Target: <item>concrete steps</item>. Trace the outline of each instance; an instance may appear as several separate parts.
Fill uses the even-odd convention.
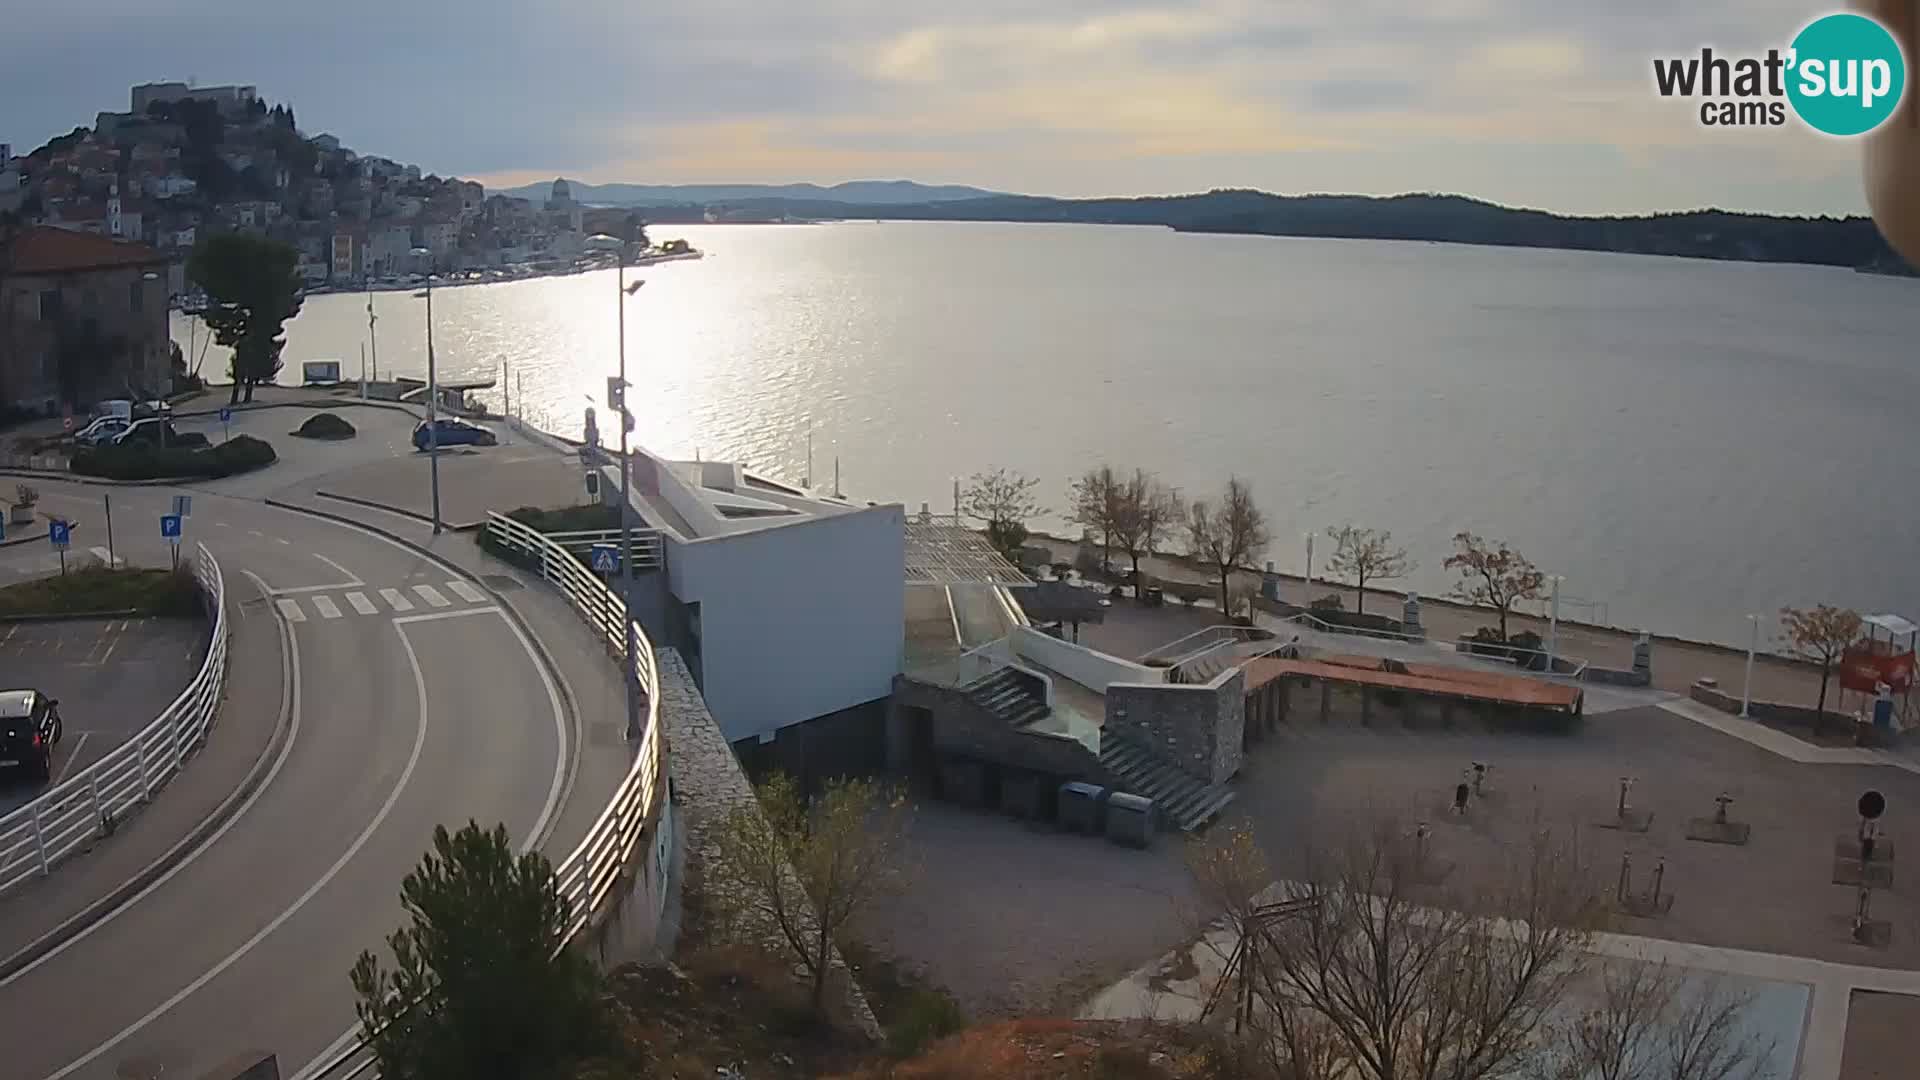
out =
[[[965,688],[968,696],[974,703],[1012,726],[1022,726],[1048,716],[1051,710],[1041,695],[1032,688],[1028,681],[1013,668],[1003,667]]]
[[[1161,759],[1145,747],[1123,736],[1108,731],[1101,734],[1100,762],[1122,789],[1152,799],[1162,817],[1185,832],[1193,832],[1215,818],[1236,796],[1226,786],[1208,784]]]

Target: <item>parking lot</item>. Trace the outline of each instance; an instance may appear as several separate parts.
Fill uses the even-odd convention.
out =
[[[0,623],[0,689],[39,689],[59,701],[65,735],[54,753],[53,772],[56,783],[104,756],[153,719],[184,688],[203,660],[207,643],[207,624],[197,619],[132,618]],[[0,773],[0,815],[14,810],[44,789],[21,776]]]

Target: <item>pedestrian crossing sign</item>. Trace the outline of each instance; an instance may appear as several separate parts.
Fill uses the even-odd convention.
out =
[[[591,548],[590,561],[591,569],[595,572],[604,574],[616,572],[619,561],[617,549],[612,544],[596,544]]]

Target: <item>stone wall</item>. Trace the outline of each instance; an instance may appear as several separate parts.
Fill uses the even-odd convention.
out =
[[[1245,685],[1243,669],[1233,668],[1206,684],[1113,684],[1107,689],[1105,729],[1131,738],[1170,763],[1209,783],[1222,783],[1236,774],[1241,764],[1245,719]]]
[[[1752,699],[1749,703],[1748,711],[1750,718],[1813,728],[1821,718],[1815,708]],[[1741,711],[1740,697],[1726,693],[1710,682],[1703,680],[1690,685],[1689,695],[1693,700],[1737,717]],[[1851,722],[1850,718],[1830,710],[1826,715],[1826,726],[1835,731],[1840,731]]]
[[[737,807],[758,806],[752,787],[676,650],[656,650],[660,700],[660,716],[669,747],[676,817],[689,863],[710,865],[720,857],[717,839],[720,826]],[[841,997],[834,1004],[871,1038],[879,1039],[881,1032],[861,991],[848,972],[843,960],[836,954],[833,964],[839,977],[829,980],[830,992]],[[790,956],[789,948],[771,927],[766,927],[760,944],[783,956]]]

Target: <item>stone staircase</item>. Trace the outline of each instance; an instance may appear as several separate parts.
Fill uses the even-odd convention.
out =
[[[1185,832],[1193,832],[1213,819],[1234,799],[1234,793],[1224,786],[1205,783],[1161,759],[1147,748],[1128,738],[1109,731],[1102,733],[1099,752],[1101,765],[1117,783],[1120,789],[1152,799],[1162,818]]]
[[[1027,677],[1013,667],[1000,667],[984,678],[965,687],[968,697],[977,705],[1012,726],[1019,727],[1047,716],[1051,711],[1044,698]]]

